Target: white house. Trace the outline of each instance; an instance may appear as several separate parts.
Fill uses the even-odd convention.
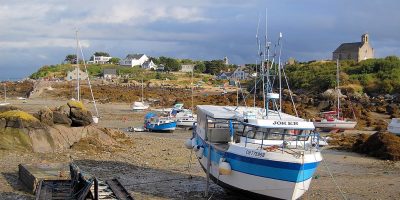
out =
[[[150,69],[157,70],[158,67],[157,66],[152,60],[149,60],[145,62],[141,65],[143,69]]]
[[[120,63],[121,66],[131,66],[129,67],[138,66],[142,66],[144,62],[148,61],[150,59],[144,54],[128,54],[125,59],[121,60]]]
[[[235,69],[235,70],[232,74],[230,78],[232,79],[239,80],[244,80],[248,78],[249,76],[249,74],[246,69],[247,69],[246,66],[239,66],[239,67]]]
[[[106,64],[112,57],[101,56],[97,56],[93,55],[93,60],[92,62],[96,64]]]
[[[78,79],[78,72],[79,74],[79,80],[84,80],[88,78],[88,75],[84,72],[81,70],[77,68],[73,69],[75,70],[69,71],[68,70],[66,79],[67,81],[76,80]]]
[[[195,65],[193,64],[189,64],[185,65],[181,65],[181,67],[182,67],[180,71],[183,72],[193,72],[194,68]]]

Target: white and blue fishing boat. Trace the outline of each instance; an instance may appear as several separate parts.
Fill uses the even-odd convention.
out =
[[[319,149],[319,136],[315,131],[314,122],[307,121],[297,116],[287,114],[282,111],[282,81],[281,76],[284,71],[279,59],[278,64],[273,64],[275,59],[271,61],[265,59],[265,55],[261,63],[259,72],[260,76],[256,78],[255,85],[262,80],[262,95],[264,99],[262,108],[246,106],[231,106],[197,105],[197,123],[194,129],[192,138],[186,141],[185,146],[194,150],[201,166],[207,174],[206,196],[208,194],[209,178],[222,187],[244,194],[247,193],[261,198],[294,199],[300,198],[309,188],[313,175],[322,159],[321,153]],[[278,86],[279,92],[273,91],[273,86]]]
[[[167,117],[159,117],[156,113],[150,112],[145,115],[144,128],[150,131],[160,131],[165,132],[163,131],[173,132],[176,128],[176,122],[173,120]]]

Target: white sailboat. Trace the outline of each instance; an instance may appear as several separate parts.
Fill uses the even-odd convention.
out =
[[[228,106],[202,105],[197,106],[198,115],[197,124],[193,130],[193,137],[185,142],[185,146],[195,151],[200,164],[207,175],[206,197],[208,195],[209,179],[221,186],[240,193],[253,195],[262,198],[269,197],[281,199],[298,199],[308,190],[314,173],[322,159],[317,143],[313,144],[306,141],[318,141],[319,136],[314,131],[314,124],[296,116],[290,115],[282,112],[281,91],[281,71],[284,72],[279,58],[278,65],[279,93],[275,93],[272,88],[273,84],[271,80],[269,71],[273,64],[264,66],[264,62],[269,63],[269,59],[265,60],[265,52],[261,66],[260,75],[255,82],[267,80],[262,87],[264,102],[264,107]],[[281,35],[277,44],[281,48],[280,43]]]
[[[92,101],[93,102],[96,114],[97,115],[92,115],[93,122],[97,124],[99,121],[99,113],[97,108],[96,101],[94,97],[93,92],[87,67],[84,57],[83,51],[79,41],[78,35],[78,31],[76,31],[76,40],[77,44],[76,55],[76,61],[77,79],[77,97],[76,101],[81,101],[80,92],[80,75],[79,70],[80,72],[79,61],[79,52],[80,52],[85,70],[86,75],[87,73],[87,77],[89,88],[91,93]]]
[[[340,98],[339,79],[339,60],[337,60],[337,87],[336,91],[337,97],[337,105],[336,110],[332,111],[324,112],[321,114],[323,115],[322,119],[314,120],[314,124],[316,128],[326,129],[329,130],[333,130],[338,129],[336,130],[354,129],[357,123],[356,121],[350,120],[340,116]]]
[[[139,111],[146,110],[150,107],[149,104],[145,103],[144,100],[144,90],[143,79],[142,77],[141,92],[141,101],[135,101],[132,106],[132,110],[135,111]]]
[[[10,104],[11,103],[7,102],[7,94],[6,83],[3,83],[4,93],[4,102],[2,102],[1,101],[0,106],[5,106]]]

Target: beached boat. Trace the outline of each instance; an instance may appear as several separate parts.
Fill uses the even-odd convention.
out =
[[[11,103],[7,102],[7,94],[6,83],[3,83],[4,93],[4,102],[2,102],[1,101],[0,106],[5,106],[10,104]]]
[[[217,184],[225,188],[245,194],[249,194],[265,198],[269,197],[281,199],[298,199],[308,190],[314,173],[322,159],[318,144],[319,135],[314,132],[315,128],[314,124],[297,116],[290,115],[282,112],[281,87],[282,82],[281,75],[285,73],[279,58],[278,65],[274,65],[274,60],[265,62],[265,55],[270,53],[264,51],[264,58],[261,63],[260,76],[256,78],[256,82],[261,81],[264,100],[263,108],[242,106],[231,106],[197,105],[198,116],[196,125],[193,131],[193,136],[184,143],[186,147],[194,150],[201,166],[207,175],[206,197],[208,192],[210,178]],[[274,83],[270,79],[273,75],[280,92],[276,94],[273,89]],[[275,74],[269,73],[273,66]],[[278,45],[281,39],[281,33]]]
[[[399,135],[400,137],[400,118],[392,118],[391,121],[388,126],[387,130],[391,133],[396,134],[394,135]]]
[[[149,109],[149,104],[145,103],[144,100],[144,91],[143,80],[142,78],[141,91],[141,101],[135,101],[132,105],[132,110],[135,111],[141,111]]]
[[[175,104],[170,113],[170,117],[176,121],[178,127],[189,128],[193,127],[193,125],[197,120],[197,115],[193,114],[192,110],[183,108],[183,104],[179,103]]]
[[[176,128],[176,122],[168,117],[161,117],[156,114],[157,113],[150,112],[145,115],[144,128],[150,131],[166,131],[173,132]]]
[[[357,124],[357,122],[353,120],[347,119],[341,116],[340,115],[340,98],[339,79],[339,60],[337,60],[337,86],[336,90],[337,102],[336,110],[332,111],[324,112],[322,113],[322,117],[323,118],[314,120],[314,124],[316,128],[320,128],[324,130],[334,130],[336,129],[341,130],[350,129],[354,129]]]

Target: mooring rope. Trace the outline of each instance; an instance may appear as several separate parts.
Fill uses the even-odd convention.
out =
[[[328,172],[328,173],[332,179],[336,187],[339,191],[341,195],[344,200],[348,200],[347,199],[344,194],[344,193],[340,187],[337,183],[337,182],[334,176],[325,160],[326,159],[322,159],[322,161],[326,168]],[[322,151],[321,149],[321,153],[322,155]]]

